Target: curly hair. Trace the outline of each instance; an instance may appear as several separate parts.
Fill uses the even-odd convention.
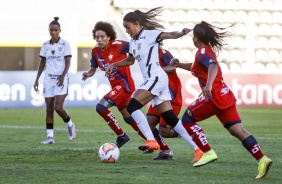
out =
[[[108,37],[109,35],[110,39],[111,40],[115,40],[116,38],[116,32],[113,26],[113,25],[108,22],[104,21],[100,21],[96,23],[93,30],[92,31],[92,35],[95,40],[95,35],[96,31],[100,30],[105,32]]]

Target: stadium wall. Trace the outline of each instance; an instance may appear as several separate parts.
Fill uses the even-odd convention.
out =
[[[282,85],[280,80],[282,76],[281,74],[274,75],[268,74],[255,75],[241,74],[226,74],[224,78],[226,83],[233,91],[237,99],[237,104],[240,106],[282,106]],[[42,84],[44,73],[40,79],[39,94],[33,90],[33,86],[36,75],[36,71],[22,71],[8,72],[0,72],[0,108],[12,108],[35,107],[44,107],[45,105],[44,97],[42,96],[43,86]],[[96,104],[110,89],[108,81],[103,72],[97,72],[94,77],[91,78],[86,81],[81,81],[82,71],[74,74],[69,74],[70,80],[69,90],[65,105],[67,107],[95,107]],[[196,99],[200,93],[197,79],[187,72],[188,73],[178,73],[182,82],[183,102],[184,106],[186,106]],[[141,84],[142,80],[141,74],[134,71],[133,76],[137,87]]]

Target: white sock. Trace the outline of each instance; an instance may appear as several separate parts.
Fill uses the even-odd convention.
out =
[[[181,121],[180,119],[177,124],[173,129],[189,144],[194,148],[194,150],[200,149],[199,148],[192,139],[190,135],[188,134]]]
[[[71,127],[73,124],[72,120],[70,118],[70,121],[66,123],[65,123],[67,127]]]
[[[52,129],[47,129],[46,132],[47,133],[47,137],[54,137],[54,130]]]
[[[142,112],[141,110],[138,110],[134,111],[131,115],[136,122],[140,130],[146,138],[148,140],[155,140],[155,139],[152,132],[147,120],[145,116]]]

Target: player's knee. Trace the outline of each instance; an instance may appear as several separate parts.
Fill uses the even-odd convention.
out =
[[[131,116],[129,117],[124,117],[124,121],[128,124],[130,124],[135,121],[134,120]]]
[[[107,107],[105,107],[105,106],[101,104],[97,104],[96,107],[96,111],[99,113],[107,109]]]
[[[182,117],[182,123],[189,123],[196,122],[196,121],[191,110],[188,108],[187,108]]]
[[[172,128],[176,126],[179,120],[173,111],[174,110],[168,110],[168,111],[161,113],[161,115],[165,122],[172,127]]]
[[[140,102],[133,98],[132,97],[127,106],[127,110],[129,114],[131,114],[135,111],[141,109],[143,106]]]

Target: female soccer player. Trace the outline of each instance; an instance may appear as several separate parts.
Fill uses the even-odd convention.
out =
[[[219,28],[207,23],[203,21],[196,25],[193,30],[193,40],[195,47],[199,49],[196,53],[194,63],[181,63],[177,60],[172,60],[171,65],[193,72],[191,73],[198,78],[201,89],[202,87],[202,92],[198,98],[190,105],[189,105],[182,118],[183,125],[200,148],[204,153],[201,159],[193,165],[195,167],[199,167],[214,161],[217,160],[217,154],[210,148],[204,132],[200,126],[196,122],[206,119],[214,115],[216,115],[222,124],[230,133],[241,141],[243,145],[258,162],[258,167],[259,173],[255,178],[263,178],[267,173],[272,164],[272,160],[263,155],[259,145],[254,137],[250,133],[246,131],[241,122],[241,120],[236,107],[236,99],[229,87],[223,81],[221,69],[216,58],[215,51],[220,51],[225,43],[224,38],[225,37],[231,34],[223,28]]]
[[[126,144],[130,139],[128,135],[124,133],[124,132],[118,123],[113,113],[109,109],[110,107],[115,106],[118,108],[124,119],[124,121],[132,126],[134,130],[136,130],[141,137],[145,138],[142,133],[138,128],[137,124],[128,112],[127,113],[126,107],[130,99],[132,94],[135,90],[135,85],[131,75],[130,68],[128,67],[118,67],[120,68],[115,68],[112,74],[107,76],[111,86],[112,90],[107,93],[100,101],[96,106],[96,110],[101,117],[105,120],[118,137],[117,136],[116,144],[119,148]],[[92,49],[92,58],[90,62],[90,67],[89,71],[83,73],[82,80],[86,80],[87,78],[91,77],[95,74],[98,67],[103,71],[105,71],[105,69],[109,64],[117,62],[127,57],[127,53],[129,52],[129,43],[125,41],[120,40],[116,40],[116,33],[114,28],[111,24],[107,22],[100,21],[96,23],[92,32],[93,34],[93,38],[97,41],[97,45]]]
[[[63,107],[64,102],[67,95],[69,81],[68,72],[70,65],[72,55],[69,43],[59,37],[59,33],[61,32],[60,25],[58,21],[59,17],[55,17],[53,21],[49,25],[49,31],[51,39],[43,43],[40,53],[41,60],[39,65],[36,79],[34,85],[34,90],[38,92],[38,81],[42,73],[44,68],[46,67],[45,71],[43,95],[44,95],[46,104],[46,125],[47,139],[42,141],[41,144],[51,144],[55,143],[54,138],[54,109],[66,124],[69,134],[69,140],[71,141],[76,138],[75,126],[66,110]]]
[[[130,42],[130,53],[127,58],[119,62],[114,63],[108,66],[106,70],[110,76],[116,67],[132,65],[136,61],[138,62],[144,81],[142,85],[135,91],[127,107],[127,110],[137,123],[140,129],[147,139],[145,144],[140,145],[138,149],[145,151],[154,150],[158,150],[160,147],[153,135],[146,118],[140,109],[149,102],[151,101],[152,106],[157,109],[158,112],[168,125],[169,125],[187,142],[192,145],[195,150],[199,148],[193,141],[183,126],[181,121],[177,117],[173,111],[170,103],[171,97],[168,86],[168,77],[164,70],[160,67],[158,52],[160,41],[166,39],[177,39],[191,31],[185,27],[180,33],[179,31],[169,32],[164,32],[157,29],[164,29],[163,25],[161,25],[155,17],[159,15],[161,6],[145,12],[138,10],[126,14],[123,19],[123,25],[129,35],[132,38]]]
[[[169,138],[179,137],[175,130],[170,127],[161,117],[157,110],[150,105],[146,115],[149,125],[157,142],[159,143],[161,151],[157,157],[153,158],[153,160],[160,160],[169,159],[173,157],[173,153],[165,142],[162,137]],[[158,51],[159,55],[159,63],[163,70],[167,73],[169,81],[169,89],[171,96],[172,100],[170,101],[173,111],[177,117],[182,107],[182,94],[181,89],[182,87],[181,82],[176,72],[176,67],[170,65],[170,61],[174,58],[172,54],[167,50],[160,47]],[[201,157],[203,153],[200,149],[196,149],[198,150],[194,150],[194,159],[190,162],[194,163],[198,161]],[[159,124],[159,130],[155,127]],[[158,45],[163,46],[162,42]]]

